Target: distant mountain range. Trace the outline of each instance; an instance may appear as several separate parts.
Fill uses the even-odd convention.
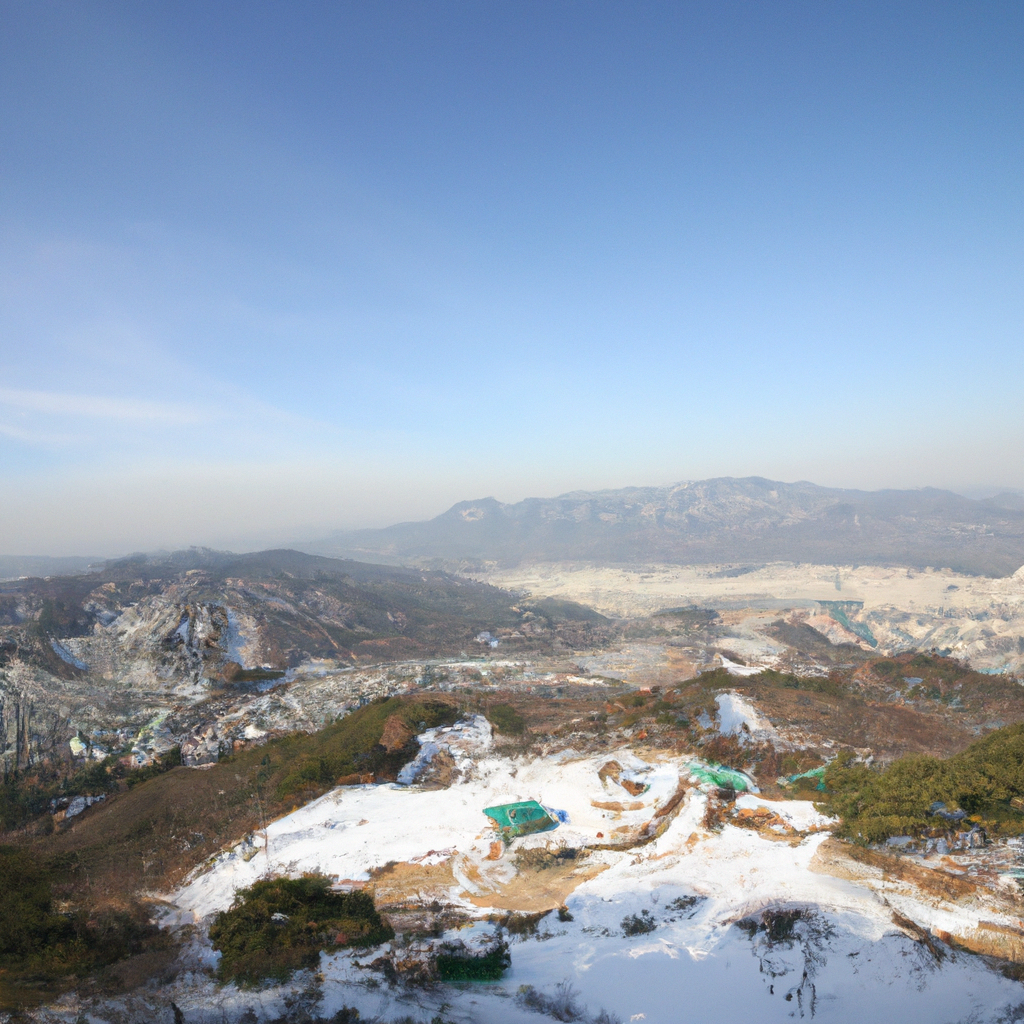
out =
[[[641,487],[594,492],[574,492],[550,499],[533,498],[507,505],[492,498],[461,502],[434,519],[376,529],[338,532],[306,549],[318,553],[393,564],[429,564],[450,569],[489,561],[507,566],[526,561],[590,561],[633,564],[647,562],[706,564],[784,561],[847,564],[890,564],[949,568],[972,574],[1006,576],[1024,565],[1024,495],[1010,492],[980,501],[939,489],[861,491],[821,487],[807,482],[785,483],[754,477],[710,479],[664,487]]]
[[[0,581],[28,577],[37,577],[78,574],[88,572],[92,566],[102,565],[103,560],[98,558],[79,557],[17,556],[0,555]]]

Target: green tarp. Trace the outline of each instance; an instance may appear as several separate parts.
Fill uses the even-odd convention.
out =
[[[510,839],[524,835],[556,829],[558,824],[539,803],[533,800],[519,802],[484,808],[484,812],[496,825],[506,839]]]
[[[742,772],[717,764],[694,761],[689,763],[688,768],[689,773],[698,783],[713,786],[719,789],[729,789],[739,792],[745,792],[754,789],[749,778]]]
[[[788,784],[793,784],[802,779],[816,779],[816,790],[824,792],[826,789],[823,778],[827,765],[823,765],[805,772],[796,774],[789,776],[787,780]]]

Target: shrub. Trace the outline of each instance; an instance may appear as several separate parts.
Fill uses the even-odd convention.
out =
[[[499,732],[506,735],[522,735],[526,728],[526,722],[522,715],[509,704],[499,704],[489,708],[486,713],[486,717]]]
[[[1006,834],[1024,833],[1024,817],[1010,808],[1010,799],[1024,795],[1024,723],[996,730],[953,757],[942,759],[921,755],[909,755],[880,770],[858,763],[848,751],[840,755],[827,769],[824,776],[830,811],[842,818],[841,833],[865,843],[880,842],[893,835],[917,833],[944,824],[928,813],[932,803],[940,801],[952,809],[958,806],[969,814],[982,814],[988,828]]]
[[[561,1022],[581,1022],[581,1024],[617,1024],[615,1019],[602,1010],[595,1016],[589,1015],[584,1007],[578,1003],[579,991],[566,979],[555,985],[553,994],[549,996],[530,985],[520,986],[515,1001],[521,1006],[538,1014],[542,1014]]]
[[[210,930],[213,947],[222,953],[217,975],[224,981],[234,981],[243,986],[254,986],[265,979],[286,980],[295,970],[314,964],[322,950],[331,950],[347,946],[371,946],[390,940],[395,933],[380,917],[369,894],[364,892],[339,893],[330,891],[330,880],[324,876],[310,875],[295,879],[278,878],[260,881],[238,893],[231,908],[219,914]]]
[[[512,964],[507,941],[500,940],[487,952],[479,954],[470,953],[465,947],[450,946],[436,958],[436,965],[439,977],[447,981],[497,981]]]
[[[579,848],[564,846],[558,846],[554,848],[539,847],[519,849],[514,858],[516,866],[520,871],[542,871],[568,865],[573,866],[581,862],[589,856],[589,851],[585,848]]]
[[[696,895],[683,895],[673,900],[667,904],[668,909],[679,912],[687,912],[698,906],[703,902],[704,898]]]
[[[650,912],[645,909],[638,914],[627,915],[621,923],[623,934],[628,937],[652,933],[658,927]]]
[[[769,945],[780,944],[790,945],[794,938],[797,923],[807,917],[801,909],[767,909],[759,917],[746,918],[736,923],[752,940],[759,932],[763,932]]]
[[[537,934],[540,923],[552,912],[549,910],[532,913],[510,913],[502,922],[503,927],[510,935],[525,936],[533,936]]]

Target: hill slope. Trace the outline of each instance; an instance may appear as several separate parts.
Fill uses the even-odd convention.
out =
[[[244,554],[194,550],[154,558],[139,557],[113,562],[90,574],[0,582],[0,764],[19,768],[57,752],[70,757],[69,741],[80,730],[117,746],[126,738],[106,739],[107,730],[127,728],[137,740],[146,724],[177,735],[240,706],[303,664],[314,674],[325,669],[459,655],[463,650],[482,651],[472,640],[481,630],[524,630],[519,643],[537,651],[561,642],[559,630],[574,626],[585,636],[604,618],[568,602],[535,602],[528,608],[507,591],[436,571],[406,569],[344,561],[284,550]],[[330,686],[344,704],[345,681],[334,676]]]

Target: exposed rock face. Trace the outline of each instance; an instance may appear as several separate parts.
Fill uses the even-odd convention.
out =
[[[148,728],[148,739],[158,739],[149,726],[170,718],[174,735],[184,745],[184,764],[198,766],[216,761],[220,746],[258,739],[236,715],[217,736],[191,735],[197,726],[224,714],[229,704],[270,691],[290,670],[307,664],[354,665],[433,657],[458,651],[483,623],[511,632],[525,621],[514,594],[439,572],[401,569],[329,559],[291,551],[270,551],[246,555],[195,550],[155,558],[139,557],[113,562],[79,576],[0,582],[0,760],[18,769],[61,750],[64,757],[83,757],[85,750],[71,751],[69,740],[91,735],[99,756],[122,749]],[[389,751],[403,748],[413,734],[397,721],[384,739]],[[175,740],[159,748],[146,744],[134,763],[143,765],[176,744]],[[326,685],[333,707],[347,702],[336,682]],[[273,719],[295,712],[270,698]]]
[[[77,796],[72,798],[64,814],[64,818],[69,818],[74,817],[82,813],[89,807],[95,803],[100,802],[106,799],[106,794],[100,794],[95,796],[91,795],[83,796]]]
[[[219,760],[221,745],[221,739],[215,726],[209,725],[204,728],[195,730],[192,734],[181,742],[181,755],[182,763],[188,766],[197,766],[214,763]]]

